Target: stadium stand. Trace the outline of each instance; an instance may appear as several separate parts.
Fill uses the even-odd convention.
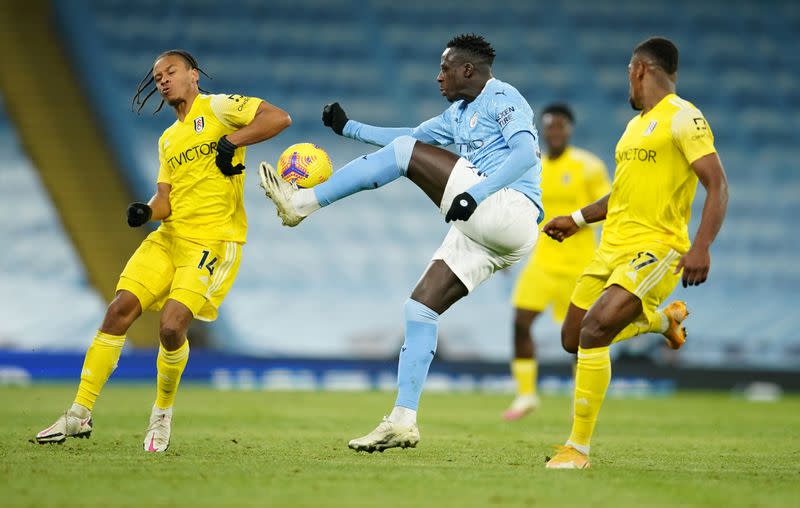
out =
[[[238,351],[326,356],[387,355],[395,351],[402,337],[400,307],[447,229],[423,195],[406,182],[340,203],[294,230],[283,229],[258,188],[255,169],[259,160],[275,161],[284,146],[309,139],[327,149],[337,167],[370,148],[337,137],[320,125],[322,104],[338,99],[354,119],[382,125],[413,125],[445,109],[434,82],[443,45],[455,33],[474,30],[485,34],[497,49],[496,76],[517,86],[536,110],[554,99],[572,102],[579,118],[574,142],[599,154],[612,169],[614,145],[632,113],[627,104],[626,67],[633,45],[655,32],[673,38],[682,50],[678,92],[706,112],[731,183],[730,215],[713,250],[714,260],[709,284],[674,294],[687,300],[694,313],[690,321],[690,345],[675,359],[644,343],[654,357],[693,365],[799,367],[800,341],[790,324],[800,273],[795,218],[800,210],[800,179],[793,164],[800,156],[800,80],[797,73],[798,53],[790,50],[800,29],[800,6],[791,0],[755,4],[746,0],[695,2],[688,0],[619,3],[615,1],[511,2],[504,11],[484,2],[459,0],[353,1],[349,0],[237,1],[220,10],[218,1],[185,1],[162,10],[156,0],[139,1],[135,10],[122,0],[80,0],[59,11],[58,20],[72,44],[73,58],[94,65],[82,68],[85,85],[107,115],[102,119],[112,131],[118,126],[133,137],[121,159],[130,161],[127,177],[139,199],[151,195],[157,168],[155,140],[172,121],[171,113],[133,115],[127,110],[133,90],[160,51],[178,46],[193,52],[213,80],[200,82],[206,89],[260,96],[288,110],[295,123],[277,139],[249,150],[246,198],[251,227],[239,278],[225,305],[217,336]],[[510,342],[508,296],[513,278],[500,275],[452,310],[442,323],[442,353],[454,358],[507,359]],[[564,360],[553,324],[542,323],[541,357]],[[104,93],[96,93],[96,73],[109,73]],[[693,235],[702,202],[702,188],[695,202]],[[82,39],[76,43],[75,27],[81,26]]]
[[[3,183],[0,187],[0,199],[3,203],[4,213],[0,214],[0,234],[5,240],[0,251],[0,291],[5,297],[0,308],[0,347],[30,351],[30,344],[37,344],[37,349],[68,350],[86,348],[106,307],[96,290],[89,284],[81,262],[59,219],[58,215],[34,168],[23,152],[0,97],[0,174]]]

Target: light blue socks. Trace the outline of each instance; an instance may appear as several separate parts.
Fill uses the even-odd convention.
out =
[[[428,307],[416,301],[410,299],[405,302],[405,341],[401,349],[398,366],[398,394],[395,405],[416,411],[430,365],[435,354],[437,345],[438,323],[439,315]]]
[[[410,136],[400,136],[387,145],[375,152],[361,157],[352,161],[334,173],[329,180],[313,188],[318,203],[323,207],[350,195],[365,190],[377,188],[387,184],[406,174],[408,166],[416,139]]]

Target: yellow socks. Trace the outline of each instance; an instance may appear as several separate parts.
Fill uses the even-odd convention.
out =
[[[160,344],[157,360],[157,368],[158,372],[157,381],[157,396],[155,404],[158,409],[167,409],[173,406],[181,376],[187,363],[190,349],[187,339],[179,348],[174,351],[168,351]]]
[[[76,397],[74,402],[91,410],[104,385],[116,367],[125,339],[125,335],[117,336],[98,331],[86,354],[81,374],[81,380]]]
[[[664,333],[669,325],[669,321],[662,311],[660,310],[650,313],[646,316],[629,324],[614,337],[612,343],[615,343],[632,338],[645,333]]]
[[[517,391],[518,395],[536,395],[537,363],[535,359],[519,358],[514,358],[511,364],[511,372],[517,384]]]
[[[577,369],[575,383],[574,414],[572,431],[567,444],[588,455],[591,436],[611,378],[611,367],[609,347],[588,349],[579,348]]]

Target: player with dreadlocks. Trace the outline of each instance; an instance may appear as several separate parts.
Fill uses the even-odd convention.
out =
[[[68,437],[90,437],[93,406],[103,386],[117,365],[127,330],[144,310],[161,310],[159,351],[157,359],[157,393],[143,445],[146,452],[163,452],[169,447],[173,404],[189,352],[186,332],[192,319],[208,321],[216,319],[219,307],[234,281],[239,265],[247,228],[243,197],[245,147],[273,137],[292,124],[286,112],[260,99],[238,95],[211,95],[200,93],[199,76],[204,73],[193,56],[183,50],[169,50],[158,56],[133,96],[132,107],[138,113],[157,91],[162,99],[156,113],[167,103],[174,110],[177,120],[165,130],[158,142],[159,168],[156,194],[146,203],[131,203],[127,210],[127,222],[130,227],[140,227],[150,221],[161,221],[159,228],[147,237],[129,260],[120,277],[115,298],[109,305],[102,324],[86,354],[77,395],[72,406],[51,425],[36,436],[38,443],[61,443]]]
[[[282,180],[270,166],[262,163],[260,174],[266,192],[276,205],[285,226],[295,226],[311,213],[359,191],[376,188],[405,176],[426,194],[453,225],[405,305],[405,341],[400,352],[398,371],[398,396],[391,414],[369,435],[350,441],[349,447],[358,451],[381,451],[387,448],[416,446],[419,440],[416,416],[420,396],[436,348],[439,316],[498,270],[517,262],[531,250],[537,240],[537,224],[542,218],[540,182],[541,163],[531,107],[514,87],[493,77],[491,68],[496,52],[482,36],[467,34],[450,39],[442,55],[437,79],[441,93],[452,105],[440,115],[414,128],[381,128],[349,120],[339,103],[328,104],[323,111],[323,122],[337,134],[383,147],[344,166],[327,181],[311,189],[296,189]],[[460,156],[439,147],[455,143]]]

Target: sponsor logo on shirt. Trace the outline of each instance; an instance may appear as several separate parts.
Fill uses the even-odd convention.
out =
[[[205,125],[203,116],[201,116],[194,119],[194,128],[197,134],[203,131]]]
[[[479,149],[484,146],[484,141],[480,139],[475,140],[469,140],[465,142],[461,143],[456,143],[459,153],[463,154],[467,154]]]
[[[615,154],[616,163],[631,161],[649,162],[656,163],[656,156],[657,154],[655,150],[636,147],[633,147],[618,151]]]
[[[708,133],[708,127],[706,122],[704,118],[700,117],[694,117],[693,120],[697,133],[690,138],[694,141],[704,138]]]
[[[496,119],[500,127],[502,128],[510,122],[513,118],[513,114],[515,110],[514,106],[510,106],[498,114]]]
[[[232,94],[227,97],[237,103],[242,102],[237,108],[237,112],[242,112],[250,100],[251,98],[247,96],[244,96],[240,94]]]
[[[202,157],[215,156],[216,142],[206,142],[194,146],[180,153],[176,156],[172,156],[167,160],[173,170],[174,169],[181,166],[186,163],[193,161]]]

